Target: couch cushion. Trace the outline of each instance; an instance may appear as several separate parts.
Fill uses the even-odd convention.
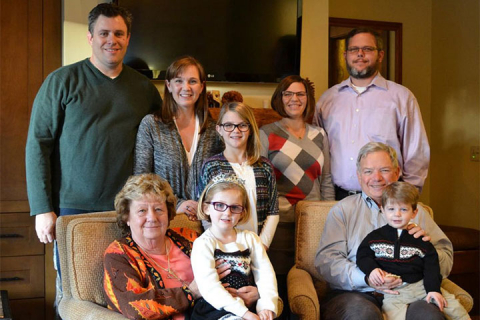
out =
[[[93,218],[92,217],[72,220],[68,225],[67,230],[67,249],[68,269],[71,287],[72,296],[76,299],[90,301],[106,307],[106,302],[103,292],[103,256],[104,252],[110,243],[116,239],[121,237],[121,232],[116,223],[115,217],[105,217]]]
[[[296,267],[305,270],[317,279],[321,278],[314,266],[315,257],[324,227],[327,216],[330,210],[336,203],[335,201],[301,201],[296,206]]]

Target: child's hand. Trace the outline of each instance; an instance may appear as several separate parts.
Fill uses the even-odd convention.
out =
[[[256,314],[251,312],[252,311],[247,311],[243,316],[242,318],[244,319],[251,320],[258,320],[260,319]]]
[[[380,286],[384,283],[384,279],[385,273],[382,269],[378,268],[375,268],[370,274],[368,278],[368,280],[369,284],[373,284],[375,286]]]
[[[444,307],[447,307],[447,302],[446,300],[441,293],[432,291],[427,294],[426,301],[429,303],[435,302],[435,303],[442,312],[443,312]],[[432,300],[433,298],[433,302]]]
[[[271,310],[267,310],[265,309],[259,312],[258,315],[261,320],[273,320],[274,314]]]
[[[369,279],[368,278],[369,283],[369,286],[373,288],[377,291],[388,294],[393,294],[398,296],[399,292],[393,289],[395,288],[402,284],[402,280],[400,277],[389,274],[386,273],[383,278],[383,284],[379,285],[375,285],[374,282],[370,283]]]

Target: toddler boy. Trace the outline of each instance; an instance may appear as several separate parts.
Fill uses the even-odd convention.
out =
[[[382,212],[385,216],[388,224],[373,231],[365,237],[358,249],[356,259],[357,266],[367,275],[368,284],[378,285],[384,284],[384,277],[400,277],[403,281],[402,285],[394,289],[398,294],[385,293],[382,308],[388,319],[405,319],[407,308],[409,304],[422,299],[435,304],[451,319],[471,319],[461,304],[457,301],[453,295],[440,288],[442,280],[437,252],[432,244],[424,241],[420,238],[414,238],[406,229],[411,219],[414,219],[418,211],[417,206],[419,195],[417,188],[406,182],[394,182],[384,189],[382,197]]]

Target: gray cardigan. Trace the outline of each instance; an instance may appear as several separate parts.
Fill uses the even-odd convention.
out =
[[[174,122],[164,123],[159,120],[155,120],[154,115],[148,115],[143,118],[138,130],[135,151],[134,170],[134,174],[149,173],[154,172],[169,182],[178,200],[177,207],[185,200],[194,199],[198,178],[201,172],[201,168],[204,160],[223,151],[224,145],[217,134],[215,128],[215,123],[212,119],[208,119],[208,124],[206,129],[200,136],[197,147],[191,166],[189,166],[187,156],[179,133]]]

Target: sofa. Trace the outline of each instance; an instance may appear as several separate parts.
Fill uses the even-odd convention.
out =
[[[297,314],[300,319],[305,320],[316,320],[320,319],[320,301],[329,289],[327,283],[317,271],[314,266],[315,256],[324,227],[327,216],[330,210],[336,203],[336,201],[301,201],[296,206],[295,214],[296,224],[295,247],[296,252],[295,257],[295,264],[289,272],[287,276],[288,300],[292,313]],[[442,287],[456,296],[467,311],[471,311],[473,304],[472,297],[464,290],[448,279],[444,279],[442,283]],[[433,215],[431,209],[424,205],[425,208]]]

